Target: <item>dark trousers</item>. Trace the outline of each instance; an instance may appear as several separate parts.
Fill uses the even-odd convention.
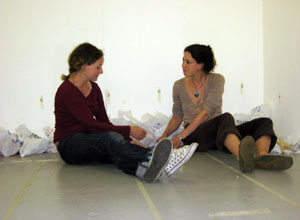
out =
[[[128,174],[134,175],[140,162],[148,161],[147,156],[150,149],[143,148],[137,145],[132,144],[124,139],[123,136],[115,132],[107,132],[105,133],[96,134],[78,133],[72,136],[66,138],[60,141],[58,146],[58,150],[62,159],[69,164],[86,164],[94,162],[111,163],[115,164],[119,169]]]
[[[219,150],[229,152],[224,146],[224,142],[227,134],[232,133],[237,135],[241,139],[246,136],[249,135],[253,137],[255,141],[262,136],[267,135],[271,137],[271,143],[269,151],[273,149],[276,143],[277,138],[273,130],[273,124],[271,119],[267,118],[258,118],[240,125],[236,126],[233,116],[229,113],[225,113],[201,124],[196,130],[183,140],[185,144],[190,144],[196,141],[199,145],[196,151]]]

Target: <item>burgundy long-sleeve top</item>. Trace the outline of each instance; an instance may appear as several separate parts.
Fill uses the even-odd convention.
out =
[[[56,92],[55,101],[55,122],[54,143],[55,143],[65,138],[73,135],[77,133],[101,133],[109,131],[113,131],[118,133],[122,135],[126,140],[131,141],[130,134],[130,126],[116,126],[112,124],[109,120],[105,109],[102,92],[97,84],[91,81],[92,89],[90,93],[86,98],[81,91],[68,80],[65,80],[60,86]]]

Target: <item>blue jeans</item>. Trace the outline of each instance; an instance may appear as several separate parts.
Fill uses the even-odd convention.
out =
[[[123,136],[115,132],[106,132],[104,133],[95,134],[83,133],[78,133],[72,136],[66,138],[60,141],[58,146],[58,150],[62,159],[69,164],[86,164],[94,162],[111,163],[115,164],[119,169],[128,174],[135,175],[138,165],[143,162],[148,161],[148,153],[150,149],[140,147],[125,140]]]

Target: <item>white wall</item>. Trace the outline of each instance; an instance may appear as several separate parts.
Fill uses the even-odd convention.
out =
[[[174,81],[182,77],[181,64],[184,47],[192,43],[210,44],[214,50],[218,65],[215,71],[223,74],[226,79],[223,110],[233,112],[243,112],[248,113],[251,108],[263,102],[263,63],[262,4],[261,0],[154,0],[150,1],[142,0],[91,0],[84,2],[77,0],[48,1],[34,0],[25,1],[19,0],[0,0],[0,7],[1,18],[0,23],[1,38],[0,45],[0,63],[1,67],[0,96],[1,103],[0,116],[0,126],[13,130],[17,125],[24,123],[33,130],[39,129],[45,125],[54,126],[53,104],[55,92],[61,82],[59,78],[61,74],[68,72],[67,57],[75,45],[86,41],[90,42],[103,49],[105,53],[104,75],[99,78],[98,82],[104,94],[108,88],[111,96],[111,104],[107,105],[107,109],[110,115],[116,116],[118,109],[131,109],[134,115],[139,116],[147,112],[153,113],[157,110],[169,115],[171,114],[172,100],[171,94]],[[160,104],[157,100],[157,88],[161,88],[162,100]],[[240,82],[244,83],[244,93],[240,94]],[[44,110],[40,106],[40,95],[44,100]]]
[[[1,102],[0,117],[0,126],[9,129],[14,130],[19,124],[23,123],[33,130],[40,129],[46,125],[54,126],[54,116],[53,111],[54,97],[57,87],[61,82],[60,75],[67,72],[67,57],[74,46],[83,41],[89,41],[98,45],[102,44],[101,24],[99,21],[99,12],[101,8],[101,2],[94,0],[89,0],[89,4],[87,5],[78,0],[49,1],[33,0],[26,1],[18,0],[0,0],[0,12],[1,16],[0,23],[1,38],[0,45],[0,63],[1,67],[0,98]],[[43,96],[44,106],[43,110],[40,106],[40,96]]]
[[[265,74],[264,83],[264,101],[272,105],[274,117],[274,126],[277,133],[282,136],[294,135],[299,136],[300,134],[300,119],[299,115],[300,109],[299,100],[300,86],[299,88],[300,76],[300,54],[299,56],[300,48],[300,0],[264,0],[263,8],[264,16],[264,70]]]
[[[104,9],[105,24],[104,29],[106,50],[107,54],[105,64],[107,88],[112,88],[116,85],[120,85],[122,92],[118,89],[111,91],[112,105],[108,106],[109,112],[116,112],[125,100],[129,107],[124,106],[124,108],[132,109],[135,113],[140,114],[148,111],[153,112],[157,109],[166,113],[171,114],[172,101],[171,96],[173,82],[183,76],[181,69],[181,63],[184,47],[193,43],[210,44],[214,50],[218,64],[216,71],[226,75],[226,91],[224,97],[224,111],[237,112],[247,112],[253,107],[262,103],[263,99],[262,24],[262,8],[261,1],[251,1],[229,0],[225,1],[215,0],[208,1],[202,0],[185,1],[179,0],[164,0],[143,1],[135,0],[129,4],[118,1],[104,1]],[[162,91],[162,104],[157,103],[157,90],[158,86]],[[244,84],[244,94],[240,96],[240,84],[243,80]],[[114,74],[113,77],[107,74]]]

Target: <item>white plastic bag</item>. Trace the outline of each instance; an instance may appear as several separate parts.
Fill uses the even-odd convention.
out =
[[[54,129],[49,126],[45,127],[44,126],[43,130],[46,136],[51,142],[48,147],[47,152],[48,153],[56,153],[58,152],[57,149],[56,145],[53,143],[54,135]]]
[[[37,135],[33,133],[24,125],[20,125],[16,130],[18,137],[21,142],[20,156],[22,157],[33,154],[38,154],[42,153],[47,152],[47,151],[50,145],[51,147],[52,142],[53,141],[48,138],[42,138]]]
[[[12,134],[7,130],[4,129],[0,127],[0,155],[2,155],[6,157],[14,155],[20,150],[20,143],[18,139],[16,134]]]
[[[250,112],[250,114],[238,113],[234,114],[233,116],[235,120],[236,125],[239,125],[257,118],[264,117],[271,118],[272,114],[271,116],[272,110],[271,105],[267,104],[263,104],[253,108]]]
[[[170,119],[169,117],[162,113],[158,112],[157,112],[153,115],[148,113],[144,114],[141,118],[141,120],[139,120],[132,116],[132,115],[131,111],[119,111],[118,114],[118,118],[111,119],[111,123],[118,125],[135,125],[140,127],[146,130],[147,134],[145,138],[140,142],[146,146],[151,147],[155,146],[157,142],[156,142],[159,137],[161,137],[167,126]],[[171,138],[175,136],[183,130],[183,126],[179,128],[168,138]]]
[[[284,149],[284,153],[288,154],[293,153],[300,153],[300,138],[296,135],[290,135],[286,137],[279,137],[277,138],[285,142],[293,148],[296,152],[291,151],[293,150],[288,149]],[[279,144],[277,142],[275,146],[272,150],[272,153],[283,153],[281,149]]]
[[[272,116],[272,108],[270,104],[263,104],[261,105],[260,105],[252,109],[250,113],[252,115],[251,119],[252,119],[260,117],[266,117],[271,118]]]
[[[152,115],[148,113],[144,114],[141,118],[141,123],[145,124],[148,127],[154,132],[167,124],[169,120],[169,118],[165,115],[161,113],[158,112],[154,114],[156,115]]]
[[[46,152],[51,142],[49,139],[43,138],[39,138],[33,137],[35,138],[25,138],[25,139],[22,146],[20,150],[20,156],[22,157],[34,154],[40,154]]]
[[[146,146],[151,147],[155,145],[156,143],[156,139],[154,134],[153,131],[150,126],[141,122],[134,117],[132,116],[131,111],[119,111],[118,116],[119,114],[119,118],[121,118],[125,119],[128,123],[130,125],[135,125],[144,129],[147,131],[146,137],[145,138],[141,140],[141,144],[142,143]]]
[[[298,135],[292,134],[288,136],[285,138],[286,137],[281,138],[288,143],[292,147],[296,150],[297,150],[297,153],[300,153],[300,139]]]
[[[235,123],[236,125],[240,125],[249,121],[250,121],[250,115],[249,115],[242,113],[237,113],[233,115],[234,119],[235,119]]]

